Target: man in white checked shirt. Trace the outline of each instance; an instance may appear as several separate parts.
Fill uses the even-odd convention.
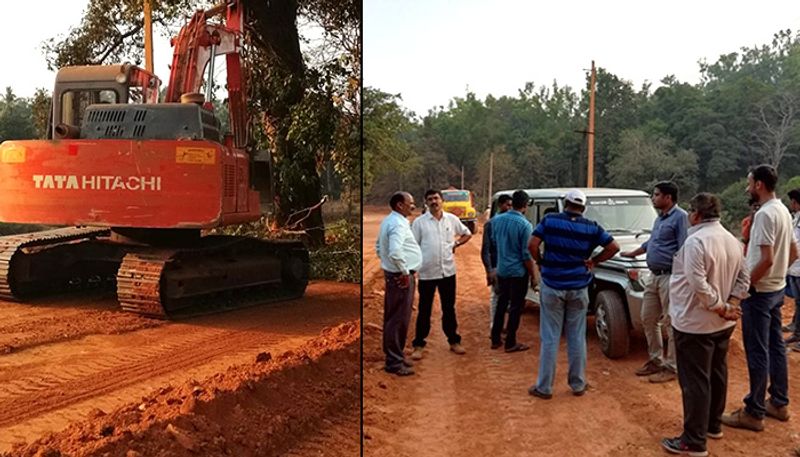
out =
[[[419,308],[417,317],[415,338],[412,344],[414,348],[411,359],[420,360],[429,334],[431,314],[434,295],[438,288],[442,309],[442,327],[450,345],[450,350],[460,355],[466,352],[460,344],[461,338],[457,331],[457,322],[455,310],[456,284],[455,250],[471,238],[471,232],[455,215],[443,211],[442,206],[443,199],[440,190],[428,190],[425,194],[425,201],[430,211],[414,220],[411,230],[422,250],[422,265],[419,270]]]

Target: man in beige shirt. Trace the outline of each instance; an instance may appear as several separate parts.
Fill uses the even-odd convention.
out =
[[[727,386],[727,354],[730,338],[741,311],[737,303],[746,296],[749,284],[741,243],[719,223],[721,205],[718,196],[702,192],[691,199],[688,220],[691,225],[685,243],[675,255],[669,286],[670,294],[670,318],[675,338],[677,373],[683,399],[684,425],[682,436],[662,439],[662,446],[672,453],[689,453],[693,455],[706,455],[706,437],[722,438],[721,418],[725,405]]]
[[[748,175],[748,192],[762,205],[754,216],[746,259],[746,264],[751,280],[750,296],[742,302],[742,332],[748,367],[750,390],[744,400],[744,407],[722,417],[723,423],[728,426],[756,431],[764,430],[764,415],[783,421],[789,420],[788,403],[788,378],[786,350],[781,331],[781,308],[783,304],[788,266],[797,258],[797,247],[794,243],[790,213],[774,193],[778,179],[776,170],[771,165],[758,165]],[[769,382],[770,399],[765,399]]]

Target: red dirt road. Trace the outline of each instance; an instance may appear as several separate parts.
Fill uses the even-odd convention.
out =
[[[459,356],[450,352],[440,326],[441,318],[438,301],[434,305],[432,329],[423,360],[415,364],[416,376],[401,378],[384,373],[381,339],[383,287],[379,269],[368,267],[376,264],[374,244],[379,222],[387,212],[382,208],[364,208],[364,452],[366,456],[454,456],[458,455],[533,456],[668,456],[659,444],[661,437],[679,435],[682,427],[682,405],[678,383],[652,384],[633,373],[646,360],[645,341],[642,337],[633,339],[631,353],[622,360],[609,360],[602,355],[593,327],[593,319],[589,318],[587,378],[592,386],[584,397],[574,397],[566,383],[566,349],[563,341],[560,349],[553,400],[545,401],[529,396],[526,389],[534,383],[538,367],[538,312],[525,312],[517,339],[531,346],[528,352],[509,354],[490,350],[488,335],[488,291],[480,259],[480,233],[457,252],[458,311],[459,329],[467,355]],[[722,441],[709,440],[708,447],[712,456],[794,456],[794,449],[800,447],[800,395],[800,352],[789,354],[790,395],[792,419],[786,424],[767,418],[765,431],[760,433],[725,428]],[[748,377],[740,333],[736,331],[729,355],[728,410],[739,407],[747,389]],[[414,336],[414,313],[408,341]]]
[[[30,304],[0,302],[0,372],[0,452],[9,450],[15,442],[34,440],[47,433],[60,430],[72,423],[83,421],[91,411],[109,412],[127,404],[138,404],[144,396],[165,387],[212,377],[235,365],[254,363],[257,354],[265,352],[275,357],[298,349],[318,337],[323,329],[347,322],[358,328],[360,287],[355,284],[317,282],[310,285],[303,299],[254,307],[175,322],[156,321],[116,311],[115,298],[102,296],[83,298],[57,298]],[[337,407],[337,412],[318,425],[319,433],[306,434],[309,443],[299,439],[284,451],[296,446],[295,455],[317,455],[318,442],[327,443],[326,438],[341,444],[344,430],[351,436],[348,452],[335,455],[353,455],[357,452],[358,382],[349,386],[354,394],[347,401]],[[347,352],[356,375],[359,353],[348,347]]]

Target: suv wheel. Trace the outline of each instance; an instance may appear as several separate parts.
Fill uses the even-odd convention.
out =
[[[624,302],[617,292],[610,290],[603,290],[598,293],[596,300],[595,325],[598,337],[600,341],[603,353],[608,357],[613,359],[622,357],[627,354],[629,346],[629,339],[628,322],[626,314]]]

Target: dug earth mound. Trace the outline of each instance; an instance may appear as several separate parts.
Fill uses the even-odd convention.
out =
[[[306,455],[324,448],[327,455],[357,455],[359,450],[360,358],[360,321],[352,321],[324,329],[320,335],[296,349],[279,354],[253,353],[253,362],[233,366],[223,372],[199,381],[191,380],[176,386],[166,386],[135,402],[107,413],[98,409],[89,413],[86,420],[72,424],[63,431],[46,436],[32,443],[16,445],[2,457],[81,456],[124,456],[129,457],[158,455],[181,456],[212,455],[255,456],[278,455]]]

